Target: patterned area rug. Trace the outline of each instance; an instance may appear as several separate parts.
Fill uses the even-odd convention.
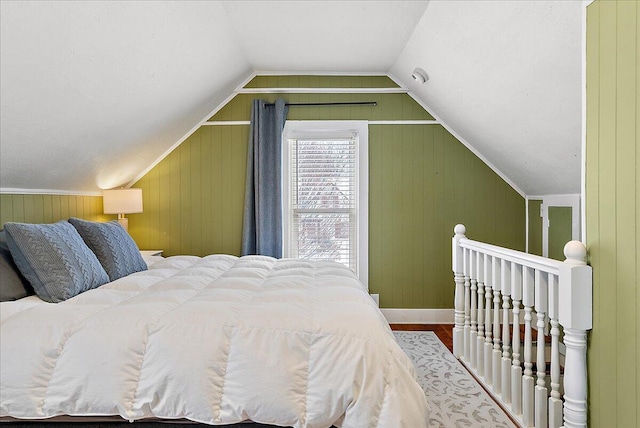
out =
[[[393,331],[396,339],[402,348],[413,361],[417,369],[420,384],[424,390],[432,410],[429,428],[439,427],[446,428],[476,427],[509,428],[516,427],[489,395],[473,378],[462,365],[444,345],[433,332],[419,332]]]

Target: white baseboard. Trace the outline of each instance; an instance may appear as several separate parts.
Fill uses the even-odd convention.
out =
[[[383,314],[389,323],[398,324],[454,324],[454,309],[407,309],[385,308],[380,308]]]

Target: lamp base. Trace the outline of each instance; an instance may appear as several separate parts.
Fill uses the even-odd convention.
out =
[[[121,226],[128,232],[128,218],[127,218],[123,216],[121,218],[119,215],[118,221]]]

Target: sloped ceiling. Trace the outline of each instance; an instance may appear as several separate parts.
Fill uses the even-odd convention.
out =
[[[331,72],[390,73],[453,131],[527,194],[578,193],[580,186],[581,95],[580,80],[581,2],[509,1],[306,1],[54,2],[0,2],[0,189],[43,189],[90,192],[122,185],[136,177],[202,120],[254,72]],[[431,77],[425,85],[417,85],[410,76],[414,67],[423,67]]]
[[[253,71],[230,26],[223,4],[216,2],[92,2],[3,2],[1,6],[0,66],[1,116],[0,174],[1,188],[12,188],[96,191],[125,184],[143,170],[224,100]]]
[[[387,73],[394,64],[428,5],[426,1],[228,1],[225,7],[247,57],[256,71],[372,72]]]
[[[392,75],[409,88],[452,130],[475,149],[527,195],[540,195],[580,193],[581,179],[581,128],[582,104],[581,61],[582,1],[433,1],[417,25],[413,34],[392,70]],[[412,81],[411,74],[416,67],[424,68],[430,78],[423,86]]]

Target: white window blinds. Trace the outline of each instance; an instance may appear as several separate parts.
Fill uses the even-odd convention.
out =
[[[289,236],[290,257],[318,260],[333,260],[344,264],[356,271],[358,258],[357,189],[357,134],[347,138],[323,139],[298,139],[290,140],[290,199],[291,203],[289,211],[291,228]]]

